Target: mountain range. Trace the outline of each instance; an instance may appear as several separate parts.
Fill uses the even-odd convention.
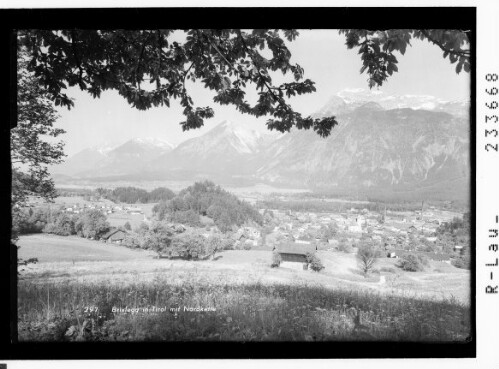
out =
[[[361,192],[367,193],[394,192],[412,194],[419,191],[445,196],[466,197],[469,191],[470,167],[469,103],[465,101],[448,102],[429,96],[412,95],[398,96],[387,96],[377,91],[345,90],[332,97],[313,117],[336,115],[339,123],[328,138],[322,138],[314,132],[294,129],[288,133],[262,132],[235,122],[223,121],[204,135],[184,141],[176,147],[160,140],[134,139],[111,149],[89,148],[71,157],[54,172],[73,177],[107,181],[128,179],[157,180],[194,180],[208,178],[221,183],[265,183],[277,186],[296,187],[346,193]]]

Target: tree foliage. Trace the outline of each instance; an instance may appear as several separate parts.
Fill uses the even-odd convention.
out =
[[[271,268],[275,268],[279,267],[282,261],[282,258],[280,254],[276,251],[275,250],[272,254],[271,263]]]
[[[404,55],[408,46],[411,46],[411,39],[425,40],[439,47],[443,52],[443,57],[448,58],[452,64],[457,62],[456,67],[456,73],[463,71],[470,72],[470,58],[469,41],[466,32],[459,30],[431,29],[425,30],[403,29],[397,29],[382,31],[377,31],[353,29],[343,29],[338,32],[345,35],[346,39],[346,44],[349,49],[358,48],[363,63],[360,73],[366,72],[368,76],[368,84],[370,88],[377,86],[381,86],[394,72],[398,72],[398,60],[393,52],[398,52],[402,55]]]
[[[155,251],[160,255],[164,253],[170,251],[170,246],[172,238],[174,235],[174,231],[163,222],[154,222],[149,229],[144,231],[145,240],[143,246],[146,249],[150,249]]]
[[[417,272],[418,271],[423,271],[425,267],[429,265],[429,260],[425,257],[421,255],[415,254],[409,254],[405,255],[398,261],[398,266],[405,271]]]
[[[179,194],[169,201],[161,202],[153,208],[153,213],[157,216],[159,220],[165,219],[194,226],[200,226],[199,216],[201,215],[210,217],[214,220],[215,224],[223,233],[232,230],[233,226],[241,226],[247,222],[254,222],[258,224],[263,224],[263,218],[254,207],[247,203],[238,199],[237,197],[209,181],[197,182],[193,185],[180,191]]]
[[[109,231],[110,225],[105,214],[98,210],[88,210],[81,214],[75,224],[75,230],[77,234],[83,237],[88,238],[93,238],[97,239]]]
[[[172,239],[171,246],[171,253],[183,259],[190,260],[202,259],[209,255],[213,255],[213,250],[210,250],[209,246],[210,246],[206,239],[202,235],[198,233],[193,231],[182,233],[177,235]]]
[[[130,186],[126,187],[118,187],[114,189],[98,188],[95,190],[98,195],[117,203],[151,203],[163,200],[168,200],[174,197],[175,195],[173,191],[164,187],[160,187],[148,192],[147,190]]]
[[[65,132],[61,129],[52,127],[58,117],[52,102],[49,97],[52,97],[43,87],[33,73],[28,70],[24,52],[20,49],[17,54],[17,125],[11,129],[10,139],[12,184],[11,189],[11,212],[12,216],[11,239],[14,243],[18,238],[19,232],[26,224],[20,224],[27,220],[21,209],[27,205],[28,197],[32,195],[40,196],[50,202],[55,195],[55,188],[48,172],[48,166],[61,162],[63,155],[63,142],[54,143],[49,141]],[[28,264],[37,262],[37,258],[30,258],[25,260],[18,258],[17,262],[18,266],[24,266]]]
[[[313,271],[319,272],[323,269],[325,268],[321,260],[317,255],[316,253],[312,253],[308,252],[306,255],[306,259],[309,266]]]
[[[64,133],[63,129],[54,128],[53,125],[58,117],[50,97],[33,73],[28,72],[24,54],[19,51],[18,56],[17,83],[17,126],[11,129],[11,135],[10,139],[11,149],[12,186],[11,193],[11,207],[13,219],[13,224],[11,237],[14,241],[18,235],[19,223],[22,219],[21,209],[26,206],[29,196],[39,196],[49,201],[53,199],[56,194],[53,182],[48,171],[48,166],[61,162],[64,156],[63,149],[63,142],[53,142],[55,138]]]
[[[29,69],[36,74],[56,105],[70,107],[74,104],[64,91],[67,87],[76,86],[98,98],[104,90],[115,90],[137,109],[144,110],[156,106],[170,106],[172,100],[178,100],[183,108],[185,120],[180,123],[184,130],[202,127],[205,119],[213,117],[214,113],[212,107],[196,107],[186,87],[186,80],[198,81],[206,88],[215,92],[214,102],[223,105],[234,105],[239,112],[257,117],[270,116],[267,125],[270,130],[288,131],[294,126],[299,129],[314,129],[320,136],[328,136],[331,130],[337,123],[335,117],[314,118],[304,117],[290,106],[289,97],[311,93],[316,90],[313,81],[304,78],[304,70],[300,65],[291,63],[291,53],[286,44],[295,40],[300,33],[296,30],[256,29],[250,31],[238,29],[194,29],[184,30],[184,41],[175,41],[175,31],[166,29],[146,30],[22,30],[18,32],[18,42],[30,52]],[[359,48],[363,65],[360,73],[367,72],[369,87],[381,86],[394,72],[398,72],[396,51],[403,55],[412,38],[427,40],[440,48],[452,63],[457,63],[456,72],[470,70],[467,32],[456,30],[398,30],[376,31],[350,29],[338,31],[345,35],[347,48]],[[258,95],[257,102],[252,104],[246,98],[246,88],[256,88]],[[276,85],[273,81],[275,71],[291,77],[288,82]]]

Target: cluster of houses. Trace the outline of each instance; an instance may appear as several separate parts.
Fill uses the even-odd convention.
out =
[[[341,238],[345,239],[353,245],[361,239],[369,239],[381,243],[385,250],[387,257],[400,257],[413,250],[406,250],[411,237],[425,238],[428,243],[433,243],[437,242],[436,231],[442,222],[450,221],[455,214],[449,214],[445,216],[428,211],[422,217],[420,212],[385,212],[384,216],[366,209],[358,210],[352,208],[343,213],[316,213],[272,210],[276,225],[272,232],[277,235],[276,239],[281,240],[276,245],[268,245],[276,250],[284,247],[282,256],[287,261],[292,262],[299,259],[303,262],[305,255],[308,250],[324,240],[319,231],[326,226],[333,226],[336,232],[334,236],[329,238],[327,242],[331,249],[336,249]],[[419,250],[417,252],[424,254],[434,260],[450,263],[450,255],[436,252],[427,252]],[[453,251],[460,252],[463,247],[456,244]],[[245,233],[240,231],[241,240],[245,237]]]
[[[117,205],[106,203],[101,203],[81,204],[77,203],[67,206],[63,205],[63,211],[67,213],[78,214],[84,211],[89,210],[99,210],[106,214],[112,214],[118,212],[125,212],[129,214],[145,214],[141,208],[132,206],[125,206]]]
[[[78,214],[83,212],[87,210],[99,210],[106,214],[111,214],[115,211],[113,206],[109,204],[94,203],[88,204],[84,204],[80,205],[79,203],[74,203],[76,204],[68,205],[69,206],[64,205],[62,211],[66,212],[67,213]]]

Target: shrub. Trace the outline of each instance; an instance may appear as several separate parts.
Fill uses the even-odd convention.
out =
[[[411,271],[413,272],[420,271],[424,270],[425,264],[428,265],[428,259],[425,260],[425,258],[421,256],[412,254],[409,254],[402,257],[397,265],[405,271]]]
[[[380,270],[380,272],[391,273],[396,273],[396,269],[392,267],[381,267]]]
[[[142,221],[139,225],[134,231],[140,235],[144,235],[149,231],[149,227],[147,223],[143,222]]]
[[[338,246],[338,250],[346,253],[350,253],[354,250],[353,249],[351,245],[347,240],[343,239],[339,241]]]
[[[471,269],[470,257],[468,256],[462,256],[457,258],[456,258],[451,261],[451,264],[456,267],[462,269]]]
[[[244,243],[243,245],[243,249],[246,250],[251,250],[252,246],[250,243]]]
[[[277,252],[273,252],[272,256],[271,267],[274,268],[279,267],[282,261],[282,259],[279,253]]]
[[[128,221],[124,224],[124,228],[129,231],[132,229],[131,226],[131,225]]]
[[[223,239],[222,244],[222,249],[225,250],[234,250],[234,241],[230,239]]]
[[[321,261],[319,257],[314,253],[308,253],[306,254],[307,264],[308,262],[310,268],[315,271],[318,272],[325,268]]]
[[[141,248],[141,241],[139,235],[130,233],[128,233],[122,243],[123,246],[130,248]]]

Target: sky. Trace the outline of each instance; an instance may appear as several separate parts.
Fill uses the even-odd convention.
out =
[[[179,124],[184,118],[180,104],[172,101],[170,108],[164,107],[152,108],[146,111],[140,111],[133,108],[115,91],[104,91],[98,100],[75,87],[67,90],[68,95],[74,99],[75,107],[68,111],[65,107],[58,109],[60,116],[56,126],[66,131],[62,138],[66,143],[65,152],[70,156],[88,147],[119,144],[133,138],[155,138],[167,141],[175,145],[187,139],[201,135],[224,120],[229,120],[251,126],[262,131],[266,130],[265,122],[269,117],[257,118],[239,113],[232,106],[220,106],[212,101],[214,94],[198,83],[189,82],[188,88],[196,106],[211,106],[215,113],[215,117],[205,121],[205,126],[200,129],[183,132]],[[361,88],[368,90],[366,74],[360,74],[361,60],[357,49],[348,50],[345,45],[344,35],[339,35],[336,30],[300,30],[300,35],[295,41],[286,43],[292,54],[291,61],[302,66],[305,71],[304,77],[310,79],[316,83],[317,92],[289,100],[294,109],[306,117],[318,110],[333,96],[344,89]],[[408,47],[404,56],[397,54],[399,72],[392,76],[378,89],[388,95],[430,95],[446,100],[462,100],[470,98],[470,75],[463,72],[457,76],[455,72],[455,64],[451,65],[448,59],[443,59],[442,50],[426,41],[412,40],[412,47]],[[276,82],[292,80],[292,75],[285,77],[277,76]],[[247,95],[249,102],[256,102],[256,92]]]

